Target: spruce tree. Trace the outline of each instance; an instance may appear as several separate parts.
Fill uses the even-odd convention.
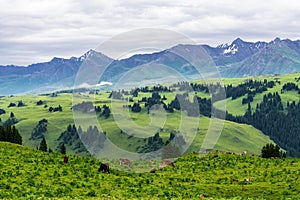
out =
[[[60,146],[60,150],[61,154],[64,154],[65,156],[66,152],[66,148],[64,144],[64,143]]]
[[[15,116],[13,112],[10,113],[10,118],[14,118]]]
[[[39,150],[46,152],[48,151],[48,150],[45,138],[43,138],[40,144]]]
[[[13,126],[11,131],[12,137],[12,141],[10,142],[22,145],[22,138],[20,134],[16,128],[14,127],[16,126]]]

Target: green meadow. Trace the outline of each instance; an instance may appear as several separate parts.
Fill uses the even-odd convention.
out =
[[[0,141],[0,153],[1,159],[0,166],[2,170],[0,174],[0,199],[7,199],[199,199],[203,198],[208,199],[299,199],[300,177],[300,160],[295,158],[275,159],[265,159],[255,156],[227,155],[211,153],[203,157],[196,154],[187,154],[177,159],[174,163],[174,167],[169,166],[154,173],[128,173],[111,168],[109,174],[98,171],[100,162],[94,158],[69,155],[69,163],[63,164],[63,154],[53,153],[46,153],[30,148]],[[144,164],[132,160],[131,167],[137,168]],[[118,160],[111,160],[110,165],[118,165]]]

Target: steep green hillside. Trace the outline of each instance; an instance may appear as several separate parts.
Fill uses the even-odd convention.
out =
[[[97,171],[100,162],[93,158],[69,156],[69,163],[63,164],[63,155],[55,153],[46,153],[26,147],[8,143],[0,142],[0,198],[9,199],[79,199],[127,199],[131,198],[142,199],[198,199],[202,196],[212,199],[244,199],[248,198],[261,199],[299,199],[300,177],[300,159],[264,159],[259,157],[247,155],[246,156],[236,155],[210,154],[201,158],[196,154],[191,154],[181,157],[175,161],[175,168],[167,167],[154,173],[125,173],[111,169],[109,174]],[[143,164],[132,161],[132,168],[143,167]],[[110,166],[118,165],[118,161],[111,161]]]

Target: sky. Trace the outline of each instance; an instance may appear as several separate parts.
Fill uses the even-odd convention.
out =
[[[139,28],[160,28],[175,31],[188,37],[199,44],[207,44],[214,46],[224,43],[231,43],[235,38],[239,37],[246,41],[270,41],[277,37],[283,39],[288,38],[294,40],[300,39],[299,35],[300,27],[300,7],[297,0],[250,0],[190,0],[186,1],[178,0],[167,1],[159,0],[87,0],[83,1],[75,0],[0,0],[0,65],[7,65],[12,64],[25,66],[29,64],[48,61],[55,57],[68,58],[72,56],[79,57],[90,49],[96,49],[98,45],[116,35]]]

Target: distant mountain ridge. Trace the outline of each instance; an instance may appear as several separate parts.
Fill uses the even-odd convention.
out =
[[[72,87],[77,73],[80,67],[85,60],[90,57],[96,58],[96,62],[111,63],[99,81],[108,81],[114,83],[118,81],[126,72],[142,65],[149,65],[155,64],[159,66],[163,65],[171,68],[191,79],[197,72],[194,67],[183,58],[175,54],[172,50],[184,49],[192,55],[204,49],[211,58],[219,70],[222,77],[232,77],[255,76],[265,74],[283,74],[292,73],[300,71],[300,40],[293,41],[289,39],[284,39],[276,38],[270,42],[247,42],[237,37],[231,44],[223,44],[216,47],[212,47],[208,45],[178,45],[162,51],[149,54],[138,54],[122,60],[114,60],[103,54],[92,50],[77,58],[73,57],[67,59],[54,57],[51,61],[42,63],[32,64],[26,67],[10,65],[6,66],[0,66],[0,95],[6,95],[22,93],[36,93],[67,88]],[[162,76],[167,75],[168,72],[162,70]],[[150,75],[149,79],[153,78]]]

